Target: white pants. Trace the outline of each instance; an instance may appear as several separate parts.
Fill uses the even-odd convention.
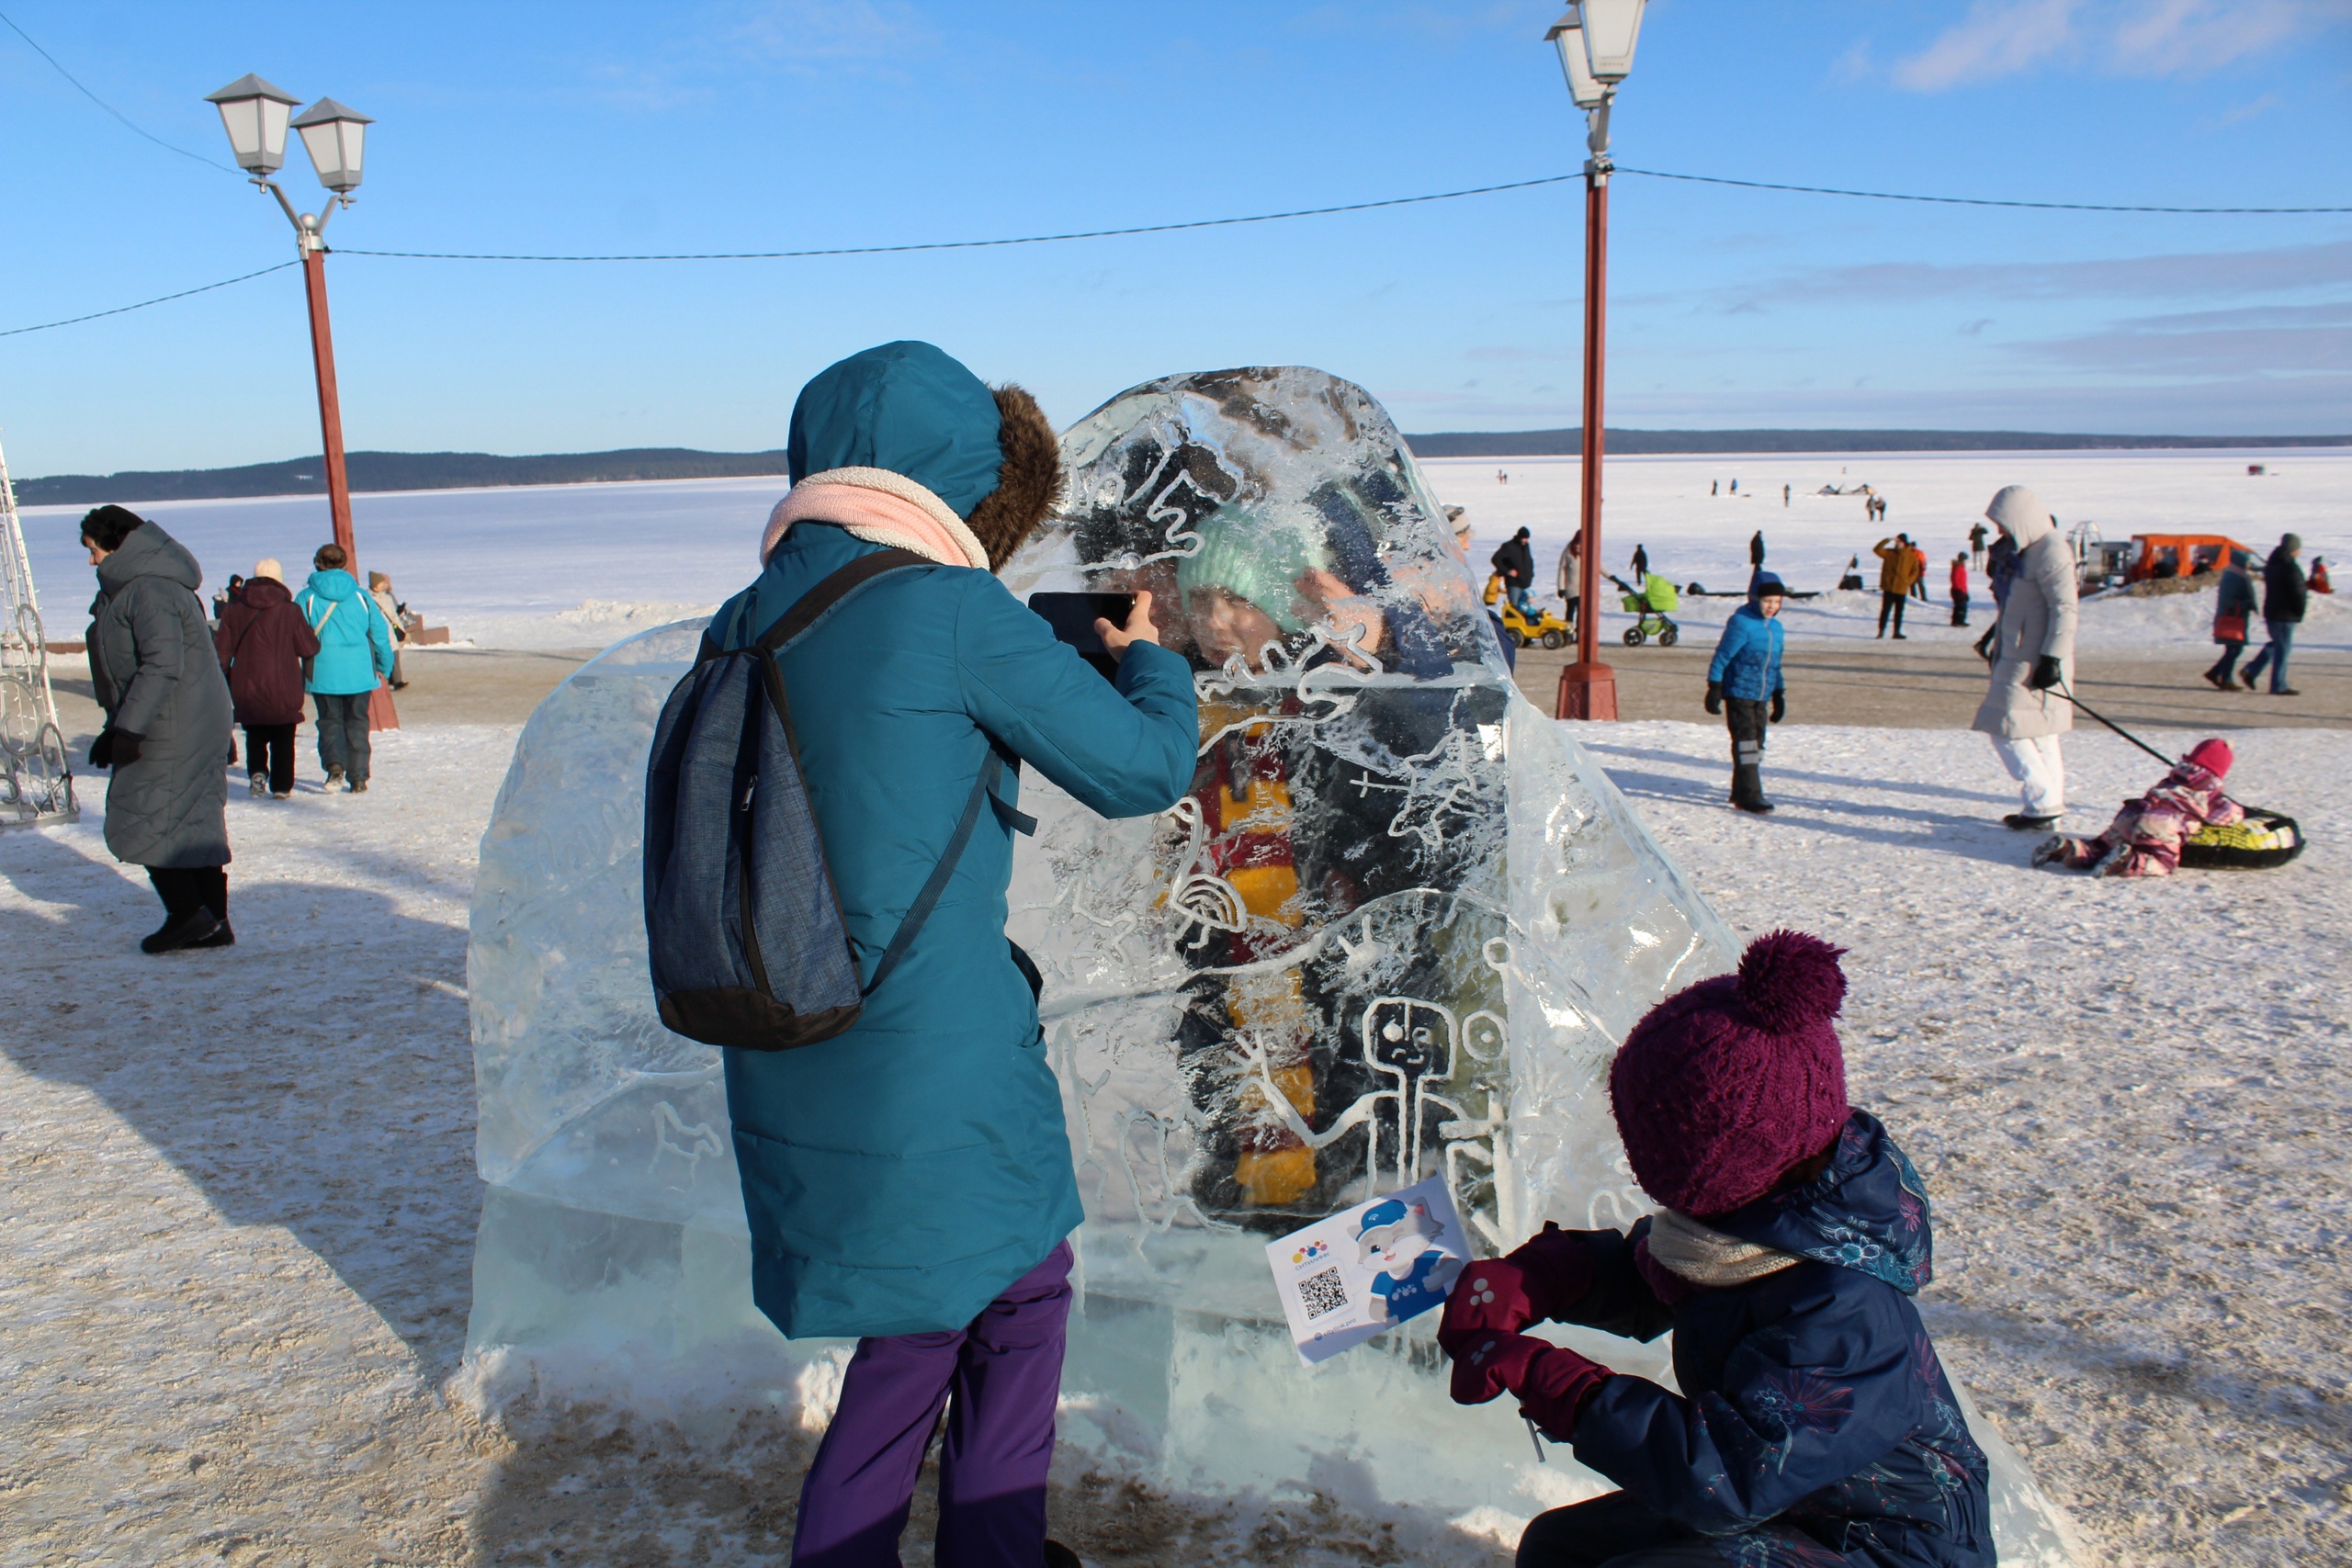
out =
[[[2036,817],[2055,817],[2064,813],[2064,774],[2058,734],[2025,738],[1990,737],[1993,746],[2011,777],[2021,783],[2022,815]]]

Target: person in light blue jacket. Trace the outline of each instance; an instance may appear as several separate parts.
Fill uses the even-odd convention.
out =
[[[1775,809],[1763,793],[1759,771],[1769,724],[1781,721],[1786,708],[1781,669],[1784,633],[1777,618],[1784,602],[1785,587],[1777,575],[1758,570],[1751,582],[1747,604],[1728,618],[1710,667],[1704,705],[1708,713],[1724,716],[1731,738],[1734,771],[1730,799],[1737,808],[1761,816]]]
[[[370,772],[369,705],[371,694],[393,667],[394,645],[390,627],[373,597],[362,590],[346,568],[347,557],[342,547],[329,542],[313,555],[314,570],[296,602],[321,644],[305,683],[316,708],[319,758],[330,790],[340,781],[350,794],[366,792]]]
[[[814,1568],[894,1564],[918,1472],[944,1410],[937,1561],[984,1568],[1030,1568],[1055,1560],[1045,1539],[1045,1497],[1070,1290],[1069,1235],[1083,1217],[1060,1097],[1038,1021],[1035,970],[1004,935],[1016,812],[984,813],[927,921],[845,1032],[794,1050],[725,1052],[725,1084],[749,1230],[753,1302],[787,1337],[857,1336],[837,1409],[800,1494],[793,1562]],[[718,611],[709,636],[721,649],[750,643],[836,570],[888,547],[925,558],[856,587],[777,654],[808,798],[860,974],[868,977],[946,850],[989,753],[1040,773],[1085,807],[1110,818],[1166,811],[1192,787],[1199,718],[1188,661],[1157,645],[1149,595],[1139,592],[1125,628],[1097,622],[1117,675],[1102,676],[992,575],[1046,515],[1061,485],[1058,443],[1032,398],[1015,387],[990,388],[934,345],[903,341],[865,351],[821,372],[799,394],[787,446],[793,489],[769,518],[757,581]],[[1012,807],[1019,780],[1009,773],[997,793]]]

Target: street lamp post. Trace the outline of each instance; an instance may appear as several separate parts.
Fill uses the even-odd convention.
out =
[[[333,536],[346,557],[346,570],[359,579],[325,281],[323,230],[335,209],[349,206],[362,177],[365,130],[373,121],[330,98],[322,98],[296,118],[291,116],[299,99],[250,73],[207,97],[217,106],[236,160],[256,186],[274,197],[295,231],[305,282]],[[332,194],[317,214],[300,212],[271,175],[283,164],[288,130],[297,130],[322,186]],[[397,728],[397,714],[390,692],[379,682],[370,697],[370,728]]]
[[[1629,75],[1645,0],[1580,0],[1544,36],[1555,45],[1573,102],[1588,118],[1584,310],[1584,371],[1582,426],[1578,638],[1577,660],[1562,671],[1555,716],[1563,718],[1615,720],[1618,713],[1614,671],[1600,660],[1599,643],[1603,442],[1608,183],[1613,165],[1609,153],[1609,120],[1616,85]]]

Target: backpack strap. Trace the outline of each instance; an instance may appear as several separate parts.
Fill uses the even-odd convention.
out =
[[[841,567],[802,595],[753,645],[762,652],[772,654],[806,631],[854,590],[885,572],[914,566],[933,566],[939,564],[911,551],[894,547],[865,554]]]
[[[908,910],[861,995],[869,997],[897,966],[939,901],[976,828],[984,800],[1007,810],[996,799],[993,790],[1002,770],[1002,759],[992,744],[954,833],[933,873]]]

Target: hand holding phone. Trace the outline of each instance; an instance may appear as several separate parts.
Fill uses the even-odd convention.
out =
[[[1157,642],[1158,632],[1149,616],[1151,596],[1148,592],[1139,593],[1043,592],[1030,595],[1029,607],[1047,622],[1057,638],[1069,645],[1107,678],[1113,676],[1128,645],[1138,640]]]

